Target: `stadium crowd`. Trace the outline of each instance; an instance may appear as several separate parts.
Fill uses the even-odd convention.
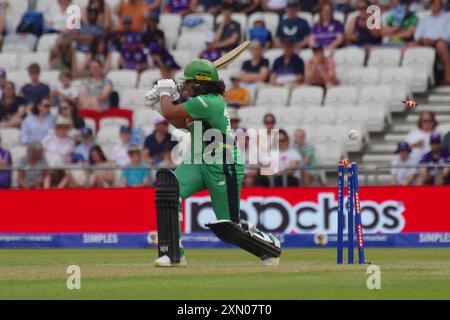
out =
[[[0,43],[3,47],[28,46],[31,52],[47,34],[58,35],[50,47],[45,61],[50,70],[59,71],[57,85],[41,80],[43,64],[33,62],[27,65],[28,81],[20,87],[8,77],[8,70],[0,65],[0,128],[16,128],[20,130],[20,143],[27,151],[16,161],[7,149],[0,147],[0,188],[10,188],[12,181],[11,172],[1,169],[10,166],[18,167],[17,184],[20,188],[77,187],[88,186],[105,187],[114,185],[141,186],[152,182],[147,167],[174,166],[169,156],[176,143],[172,141],[169,123],[161,117],[154,118],[152,131],[146,133],[132,124],[130,112],[122,112],[121,98],[125,91],[116,87],[107,74],[116,68],[136,71],[139,77],[149,70],[159,70],[159,78],[171,78],[183,69],[172,44],[165,35],[172,31],[160,26],[160,15],[169,13],[182,16],[181,29],[185,34],[207,22],[197,13],[210,13],[214,18],[212,29],[203,30],[204,48],[198,48],[197,57],[213,61],[232,49],[245,38],[251,40],[250,56],[231,77],[226,96],[232,129],[240,129],[239,110],[253,103],[257,88],[263,85],[293,87],[304,85],[320,86],[326,90],[340,84],[333,56],[337,49],[348,46],[359,46],[369,53],[373,48],[383,46],[404,49],[416,46],[433,47],[436,51],[438,68],[437,79],[439,85],[450,85],[450,18],[443,0],[357,0],[353,1],[325,0],[125,0],[114,1],[96,0],[83,1],[81,26],[77,29],[68,29],[66,10],[71,5],[80,1],[60,0],[41,5],[45,0],[29,0],[18,24],[12,27],[6,22],[13,0],[1,0],[0,5]],[[280,167],[274,180],[275,185],[286,184],[281,174],[287,172],[287,185],[308,185],[317,177],[307,170],[297,170],[298,165],[313,170],[317,164],[314,144],[309,143],[306,131],[299,127],[291,134],[277,125],[277,114],[258,115],[267,130],[279,129]],[[437,123],[432,112],[421,113],[417,128],[398,144],[399,157],[392,164],[409,164],[450,162],[449,151],[450,132],[443,138],[435,132]],[[450,183],[449,171],[432,168],[418,171],[411,169],[393,169],[392,175],[394,184],[427,184]],[[129,121],[116,126],[118,141],[108,152],[95,142],[101,120],[109,116],[123,117]],[[379,5],[385,18],[380,29],[368,28],[370,16],[366,9],[371,5]],[[248,169],[245,185],[270,186],[269,179],[256,169]],[[280,18],[273,33],[258,12],[274,12]],[[246,25],[235,19],[235,12],[255,17]],[[264,53],[277,47],[281,52],[271,63]],[[306,62],[299,53],[307,49],[313,50]],[[51,170],[54,163],[67,166],[68,170]],[[421,18],[416,13],[430,9],[432,14]],[[301,13],[310,13],[316,20],[308,22]],[[111,167],[123,168],[119,178]],[[88,118],[95,119],[95,125],[88,126]]]

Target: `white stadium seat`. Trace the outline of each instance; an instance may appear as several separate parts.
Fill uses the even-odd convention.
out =
[[[349,29],[350,25],[355,17],[359,16],[359,11],[357,10],[350,12],[347,15],[345,23],[345,31],[347,31]]]
[[[180,35],[176,45],[176,50],[194,50],[200,53],[204,48],[205,46],[205,40],[204,42],[205,37],[205,33],[203,32],[197,32],[191,31],[193,32],[186,32]]]
[[[324,93],[324,89],[319,86],[301,86],[293,89],[291,95],[290,106],[295,107],[299,107],[320,106],[322,103]]]
[[[336,86],[329,89],[326,94],[325,99],[325,106],[347,106],[356,104],[358,95],[358,91],[356,87],[348,86]]]
[[[307,21],[309,26],[312,27],[314,24],[315,23],[313,15],[309,12],[305,11],[302,11],[297,13],[297,16]],[[286,17],[286,15],[283,16]]]
[[[335,118],[336,108],[332,107],[308,107],[303,110],[303,124],[310,124],[314,123],[323,124],[329,124],[334,122]]]
[[[194,59],[198,57],[198,53],[197,50],[188,49],[184,49],[182,50],[173,50],[170,52],[174,59],[177,63],[179,65],[183,68],[188,64]]]
[[[114,51],[110,51],[111,55],[111,68],[112,70],[116,70],[119,69],[119,65],[121,57],[121,55],[119,51],[113,50]]]
[[[231,18],[233,20],[239,23],[241,28],[241,40],[242,40],[246,37],[247,25],[247,16],[245,13],[237,12],[233,12]],[[223,19],[222,14],[219,14],[216,19],[216,23],[219,24]]]
[[[19,65],[25,69],[28,66],[33,63],[37,63],[41,66],[41,70],[48,70],[50,69],[49,62],[49,53],[47,52],[36,52],[34,53],[24,53],[20,56],[19,61]]]
[[[344,84],[349,85],[356,86],[360,86],[375,85],[379,82],[380,76],[380,70],[377,68],[366,67],[366,68],[363,67],[359,68],[352,68],[347,71],[347,76],[342,80]]]
[[[263,87],[258,90],[258,94],[256,100],[256,105],[266,106],[279,105],[287,105],[289,97],[289,89],[284,87]]]
[[[367,65],[373,67],[381,68],[394,67],[399,66],[401,58],[401,52],[399,48],[374,48],[371,52],[368,61]]]
[[[204,33],[208,31],[213,30],[214,16],[208,13],[192,13],[184,16],[181,22],[181,34],[187,33],[198,32],[202,32]],[[193,27],[191,27],[183,26],[183,21],[187,19],[197,19],[195,18],[199,18],[203,19],[203,23],[200,24]]]
[[[20,136],[20,130],[16,128],[0,128],[0,145],[7,149],[11,149],[11,148],[16,146],[19,144]]]
[[[402,61],[402,66],[407,67],[412,67],[415,71],[418,69],[422,70],[425,68],[427,75],[425,83],[423,77],[423,72],[413,73],[413,92],[424,92],[418,90],[426,90],[429,83],[434,84],[435,81],[434,76],[434,68],[436,53],[435,49],[430,47],[412,47],[405,50]]]
[[[412,69],[405,67],[398,67],[394,68],[388,68],[383,70],[381,74],[380,83],[381,85],[390,86],[392,90],[391,92],[390,111],[395,112],[399,112],[404,110],[404,106],[402,102],[407,96],[413,99],[411,90],[412,74],[413,73]]]
[[[165,39],[167,48],[172,49],[176,43],[178,36],[181,23],[181,16],[177,14],[165,13],[161,13],[159,17],[160,21],[159,25],[161,30],[164,30]]]
[[[361,48],[355,47],[346,47],[348,48],[337,49],[334,53],[333,58],[336,66],[343,67],[361,67],[364,65],[365,57],[365,50]]]
[[[149,69],[144,71],[140,74],[139,81],[139,88],[141,89],[145,89],[150,90],[153,86],[157,80],[161,79],[161,75],[159,69]]]
[[[0,53],[0,64],[1,68],[3,68],[7,71],[16,70],[18,65],[18,55],[15,53]]]
[[[301,50],[299,55],[305,64],[312,58],[313,54],[313,53],[312,49],[311,49],[306,48]]]
[[[41,78],[40,76],[41,81],[47,84],[51,87],[54,87],[58,85],[59,83],[59,78],[60,72],[58,71],[42,71],[41,74]]]
[[[28,53],[33,51],[37,42],[37,38],[35,35],[27,33],[29,34],[11,34],[6,36],[2,48],[2,52]]]
[[[262,107],[244,107],[246,108],[242,108],[238,109],[238,114],[241,119],[243,125],[244,124],[253,127],[263,127],[263,118],[265,114],[270,111],[266,108]]]
[[[276,116],[277,122],[277,126],[281,128],[283,128],[289,126],[298,126],[299,124],[302,120],[302,109],[296,108],[298,109],[294,109],[287,107],[279,107],[275,108],[271,108],[270,111],[272,113]]]
[[[96,123],[94,119],[90,118],[85,118],[83,119],[85,123],[85,127],[92,129],[92,130],[94,134],[97,130],[96,129]]]
[[[99,145],[107,144],[105,143],[115,144],[120,143],[120,126],[105,126],[105,127],[99,129],[97,136],[96,141]]]
[[[155,119],[160,116],[158,112],[150,109],[148,108],[143,108],[136,110],[133,114],[133,124],[135,127],[139,127],[140,125],[144,125],[153,124]]]
[[[368,107],[370,110],[368,121],[368,131],[380,132],[384,129],[386,119],[390,124],[392,120],[390,113],[389,105],[391,98],[391,88],[388,86],[369,86],[361,88],[358,104],[360,106]]]
[[[18,93],[20,89],[20,88],[27,83],[31,82],[30,81],[27,71],[23,70],[21,71],[12,71],[7,73],[7,77],[8,81],[11,81],[15,83],[16,89]]]
[[[137,72],[133,70],[112,70],[107,74],[107,78],[113,83],[113,87],[120,90],[132,88],[136,88],[137,78]]]
[[[129,126],[129,123],[127,119],[123,117],[113,117],[107,116],[109,117],[104,117],[100,119],[99,124],[100,130],[101,130],[106,127],[119,127],[125,125]]]
[[[144,102],[144,97],[146,93],[151,89],[143,88],[141,89],[132,89],[124,90],[120,95],[120,107],[125,109],[136,110],[145,107]]]
[[[44,51],[48,53],[54,45],[56,42],[59,35],[60,34],[54,33],[50,34],[45,34],[40,37],[37,46],[36,51],[40,52],[44,52]]]

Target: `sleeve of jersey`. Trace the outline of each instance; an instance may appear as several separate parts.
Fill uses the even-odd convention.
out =
[[[183,103],[185,109],[190,115],[194,120],[203,120],[208,118],[209,114],[209,110],[208,105],[204,98],[200,97],[202,96],[197,96],[197,97],[189,99],[189,100]]]

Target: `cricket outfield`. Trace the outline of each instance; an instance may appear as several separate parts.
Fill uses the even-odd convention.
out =
[[[335,265],[336,250],[330,249],[285,249],[282,254],[280,265],[276,268],[264,267],[252,255],[237,249],[187,250],[188,268],[154,268],[152,264],[157,250],[133,249],[0,249],[0,299],[224,299],[450,299],[450,249],[422,249],[367,249],[367,259],[381,268],[381,289],[368,290],[366,282],[369,276],[366,265]],[[65,283],[69,275],[65,271],[69,265],[79,265],[81,272],[81,290],[68,290]]]

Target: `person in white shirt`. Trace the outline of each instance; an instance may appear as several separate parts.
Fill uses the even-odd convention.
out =
[[[51,1],[47,7],[44,12],[44,16],[46,28],[53,30],[62,32],[67,31],[67,16],[66,12],[67,8],[72,4],[72,0],[59,0],[55,1]]]
[[[289,186],[298,186],[300,182],[300,170],[294,169],[302,164],[302,157],[299,152],[295,149],[289,147],[289,137],[286,131],[280,128],[279,133],[279,141],[278,164],[278,170],[277,175],[275,179],[275,186],[283,186],[286,184]],[[287,173],[286,180],[287,181],[283,181],[284,177],[282,176]]]
[[[66,118],[59,116],[56,121],[54,131],[55,132],[48,135],[43,139],[42,143],[46,153],[54,155],[59,156],[63,162],[68,163],[70,162],[70,153],[74,150],[75,144],[73,140],[69,135],[69,133],[71,126],[71,122]]]
[[[392,160],[391,164],[394,168],[391,168],[391,181],[392,185],[410,185],[414,184],[418,173],[416,168],[400,168],[397,166],[404,166],[413,165],[417,164],[410,158],[411,149],[406,141],[402,141],[397,144],[397,148],[396,153],[399,155]]]
[[[404,140],[408,143],[412,151],[411,152],[410,157],[416,164],[419,163],[423,156],[424,155],[431,150],[430,143],[429,143],[431,134],[434,133],[438,123],[437,123],[434,112],[430,111],[424,111],[420,113],[419,119],[417,124],[417,128],[410,131]]]
[[[128,151],[129,149],[129,145],[131,134],[131,127],[125,125],[120,127],[120,137],[121,143],[115,146],[114,147],[112,153],[111,159],[115,164],[117,166],[121,167],[125,167],[130,164],[130,159]]]

